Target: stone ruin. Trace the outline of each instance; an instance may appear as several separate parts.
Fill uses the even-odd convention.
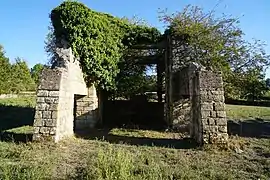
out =
[[[194,63],[190,63],[189,65],[173,73],[172,74],[171,89],[171,93],[167,93],[169,100],[166,102],[170,102],[167,113],[171,120],[170,123],[175,130],[180,126],[184,126],[189,128],[190,135],[200,144],[215,143],[226,143],[228,138],[227,129],[227,122],[225,109],[223,83],[221,73],[216,73],[208,70]]]
[[[52,140],[56,142],[65,137],[73,135],[75,129],[91,128],[94,127],[97,120],[97,116],[98,100],[96,90],[94,86],[88,88],[85,83],[83,74],[78,60],[74,57],[70,48],[58,48],[56,53],[58,57],[57,64],[51,69],[44,69],[42,73],[40,83],[37,92],[37,101],[34,124],[34,129],[33,140],[37,141],[44,140]]]
[[[71,48],[63,47],[57,49],[57,54],[58,58],[57,63],[50,69],[43,70],[37,92],[37,101],[34,125],[34,130],[33,141],[51,140],[56,142],[66,137],[73,135],[75,130],[94,128],[101,120],[100,105],[96,90],[94,86],[88,88],[85,83],[83,73],[78,60],[72,54]],[[164,119],[170,127],[176,129],[183,125],[189,127],[190,134],[200,145],[210,143],[226,143],[228,138],[227,129],[227,123],[225,109],[223,83],[221,73],[208,70],[195,63],[190,63],[184,67],[179,68],[177,65],[173,64],[173,51],[170,51],[172,58],[165,59],[165,92]]]

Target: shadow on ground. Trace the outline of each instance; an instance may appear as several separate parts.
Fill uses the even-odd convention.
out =
[[[34,108],[28,107],[6,106],[0,105],[0,141],[25,142],[32,141],[32,133],[21,131],[13,131],[12,129],[21,127],[26,126],[32,126],[35,112]],[[192,139],[188,138],[170,139],[163,138],[157,139],[158,138],[135,137],[122,136],[118,135],[110,134],[111,128],[104,128],[97,130],[99,129],[77,132],[76,131],[76,136],[80,138],[86,139],[99,140],[105,140],[111,143],[123,144],[138,145],[152,146],[167,147],[173,147],[179,149],[185,149],[192,148],[196,147],[196,143]],[[237,135],[243,137],[268,138],[270,138],[270,120],[255,119],[257,120],[228,120],[228,131],[229,135]],[[146,129],[151,130],[148,128],[140,127],[139,129]],[[129,129],[132,127],[127,127],[125,128]]]
[[[31,142],[32,140],[33,134],[31,133],[19,133],[11,132],[3,131],[5,132],[1,132],[0,137],[0,141],[9,142],[20,143],[24,143]]]
[[[254,120],[228,120],[228,131],[229,135],[237,135],[242,137],[246,137],[265,138],[270,138],[270,120],[256,119]]]
[[[0,140],[3,141],[24,142],[31,141],[32,139],[32,134],[28,133],[18,132],[10,132],[9,130],[16,128],[18,128],[24,126],[31,126],[33,125],[35,109],[30,107],[7,106],[2,105],[0,107]]]
[[[188,149],[197,147],[197,144],[190,138],[169,139],[167,138],[158,138],[138,137],[133,137],[125,136],[110,134],[110,129],[94,129],[90,131],[77,131],[76,133],[76,137],[85,139],[94,140],[102,140],[115,144],[126,144],[130,145],[147,146],[167,147],[179,149]]]

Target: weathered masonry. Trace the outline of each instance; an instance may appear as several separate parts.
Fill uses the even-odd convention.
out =
[[[41,79],[37,92],[37,101],[34,125],[34,131],[33,140],[52,140],[56,142],[65,137],[73,135],[74,129],[87,128],[93,127],[97,119],[96,116],[96,110],[98,106],[98,100],[95,87],[93,86],[88,89],[84,80],[82,71],[77,60],[73,57],[71,49],[63,47],[57,49],[58,59],[58,63],[51,69],[46,69],[42,72]]]
[[[174,45],[177,40],[172,41],[170,36],[163,43],[162,59],[157,63],[158,73],[158,84],[162,84],[162,78],[160,75],[163,71],[165,74],[165,92],[164,115],[164,120],[168,126],[176,130],[181,129],[180,127],[184,126],[189,128],[190,134],[199,144],[214,143],[226,143],[228,138],[227,129],[227,123],[225,109],[223,83],[221,73],[208,70],[201,66],[195,63],[190,63],[180,64],[176,62],[181,62],[181,57],[178,56],[179,48]],[[46,140],[52,140],[56,142],[73,134],[75,129],[87,129],[96,127],[97,123],[102,124],[101,117],[101,100],[98,96],[94,86],[88,87],[87,88],[79,62],[72,54],[71,48],[66,46],[62,46],[57,49],[58,61],[52,68],[43,71],[37,93],[37,101],[34,125],[34,134],[33,139],[37,141]],[[162,93],[159,85],[158,91],[159,101],[161,100]]]
[[[167,111],[168,120],[171,120],[170,124],[176,129],[183,125],[189,127],[190,134],[199,144],[212,143],[224,143],[228,140],[227,127],[227,122],[225,109],[223,86],[221,73],[216,73],[207,70],[195,63],[192,63],[187,66],[171,74],[172,75],[171,82],[171,93],[167,93],[168,98]]]

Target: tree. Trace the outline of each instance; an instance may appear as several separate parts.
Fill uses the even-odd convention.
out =
[[[5,53],[3,48],[0,44],[0,94],[9,93],[10,91],[10,87],[11,79],[10,75],[11,71],[11,65],[8,58],[6,56],[5,58]]]
[[[39,83],[39,79],[42,71],[45,67],[43,64],[39,63],[35,65],[34,65],[32,69],[31,67],[31,76],[37,86]]]
[[[268,90],[266,83],[266,82],[264,79],[264,75],[260,73],[262,72],[258,70],[249,70],[251,71],[247,72],[246,73],[243,77],[239,76],[241,84],[240,84],[242,88],[241,95],[244,98],[249,99],[253,101],[257,99],[261,99],[265,94]]]
[[[183,11],[172,14],[168,14],[163,11],[160,15],[161,20],[168,25],[167,31],[166,32],[171,34],[175,38],[181,39],[173,47],[179,49],[174,62],[175,65],[181,66],[190,61],[196,61],[210,69],[222,71],[225,84],[225,90],[226,96],[231,96],[234,90],[241,90],[241,86],[237,77],[246,75],[253,71],[260,71],[262,75],[264,67],[270,64],[270,56],[266,54],[264,49],[265,45],[263,42],[256,40],[252,43],[245,41],[243,37],[244,33],[238,26],[239,20],[234,18],[228,17],[224,15],[218,18],[214,16],[214,11],[209,12],[205,12],[200,8],[196,6],[189,6],[185,7]]]
[[[31,76],[30,71],[26,62],[20,58],[16,58],[15,60],[16,62],[11,66],[12,74],[11,73],[12,80],[11,91],[17,93],[23,91],[33,90],[35,89],[35,85],[34,81]]]

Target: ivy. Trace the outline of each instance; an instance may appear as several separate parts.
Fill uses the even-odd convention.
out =
[[[88,85],[95,83],[99,88],[109,90],[115,88],[115,78],[120,71],[118,64],[128,48],[135,44],[146,43],[153,43],[158,41],[160,37],[160,33],[157,29],[143,25],[139,25],[133,24],[127,20],[114,17],[108,14],[97,12],[90,9],[88,7],[81,3],[73,1],[65,1],[57,7],[52,10],[50,17],[54,30],[53,34],[56,40],[56,43],[65,40],[73,50],[75,56],[79,58]]]

